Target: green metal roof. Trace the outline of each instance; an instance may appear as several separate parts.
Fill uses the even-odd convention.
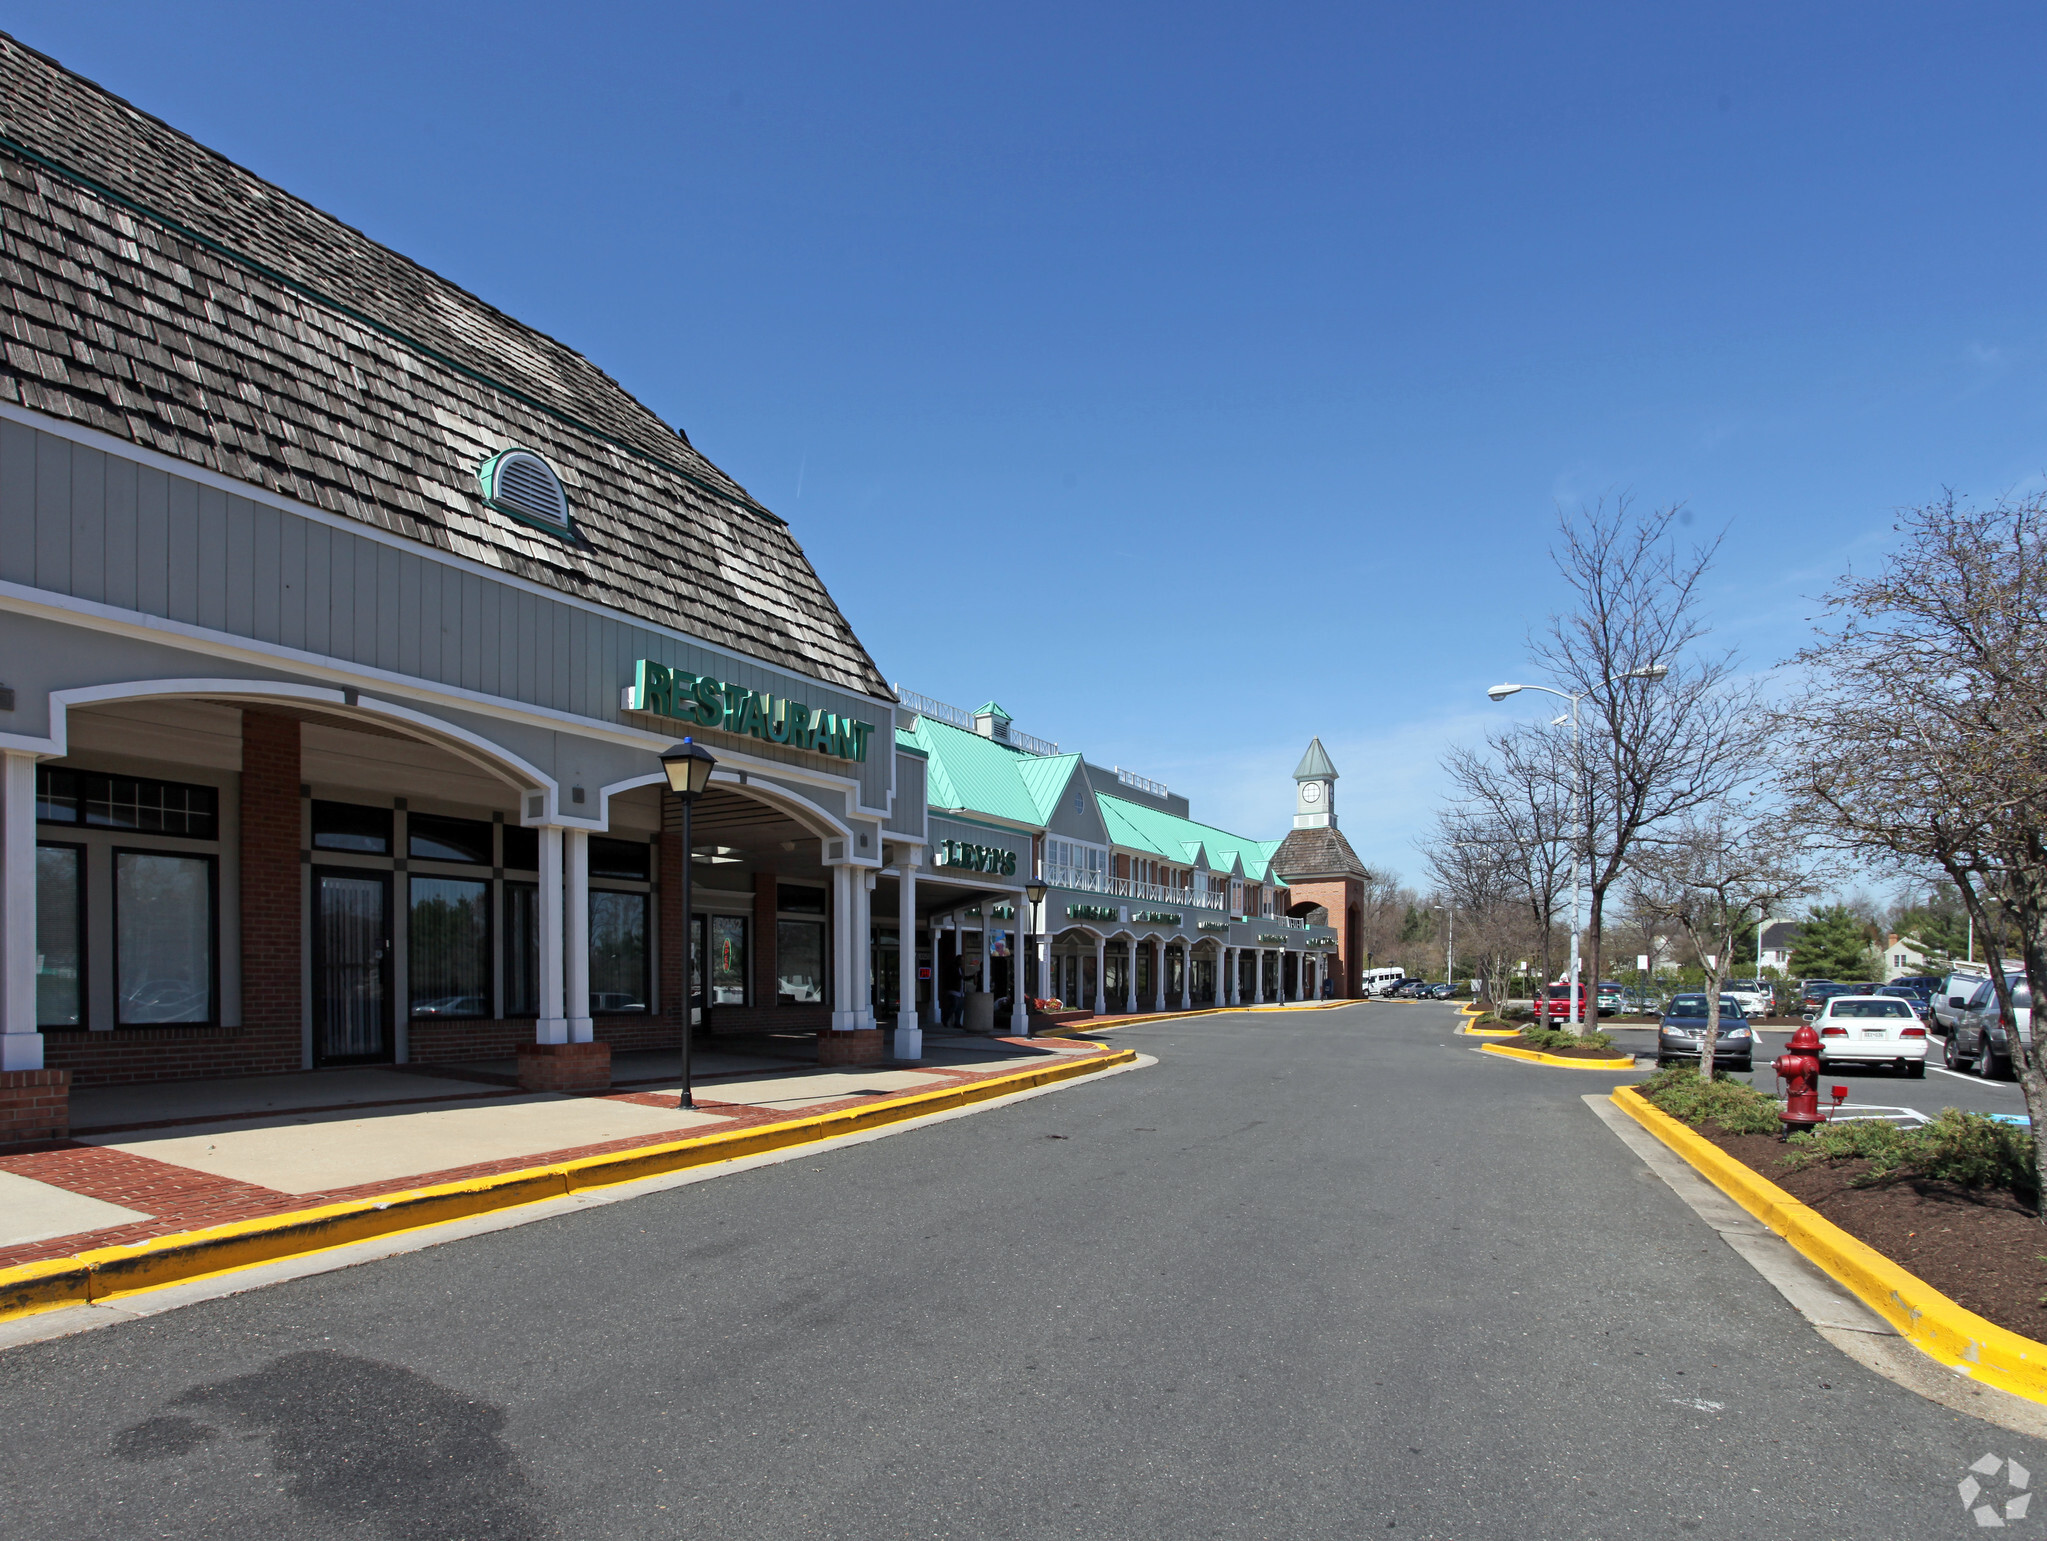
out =
[[[1033,758],[981,736],[920,716],[913,729],[899,731],[899,736],[928,754],[927,799],[932,808],[970,811],[1041,827],[1044,821],[1036,799],[1026,784],[1021,767]]]
[[[1338,773],[1317,736],[1313,738],[1294,774],[1296,781],[1324,778],[1337,779]]]
[[[1176,863],[1192,861],[1196,849],[1206,852],[1210,870],[1235,874],[1240,868],[1245,879],[1270,882],[1270,862],[1282,841],[1258,842],[1147,806],[1104,794],[1096,798],[1113,843],[1136,849],[1149,850]]]
[[[1018,772],[1038,811],[1038,818],[1041,825],[1049,823],[1081,763],[1081,757],[1078,753],[1044,757],[1024,755],[1019,756]]]

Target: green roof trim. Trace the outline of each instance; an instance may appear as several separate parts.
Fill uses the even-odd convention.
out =
[[[1144,805],[1106,794],[1098,794],[1097,802],[1114,843],[1141,850],[1147,850],[1176,863],[1188,863],[1196,845],[1207,853],[1210,870],[1235,876],[1240,871],[1245,880],[1269,882],[1271,861],[1282,841],[1259,842]]]

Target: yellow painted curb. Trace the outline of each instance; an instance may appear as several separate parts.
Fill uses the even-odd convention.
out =
[[[959,1085],[756,1128],[720,1132],[667,1143],[226,1224],[0,1269],[0,1320],[117,1296],[573,1193],[864,1131],[1132,1063],[1134,1049],[1081,1057]]]
[[[1483,1028],[1475,1026],[1476,1018],[1457,1029],[1459,1034],[1484,1038],[1520,1036],[1521,1029],[1512,1027],[1496,1028]]]
[[[1644,1098],[1630,1086],[1614,1090],[1611,1100],[1744,1208],[1897,1329],[1909,1343],[1932,1358],[1983,1383],[2037,1403],[2047,1403],[2047,1346],[1977,1316],[1835,1224]]]
[[[1481,1044],[1481,1052],[1564,1068],[1609,1071],[1634,1069],[1633,1056],[1602,1059],[1570,1058],[1493,1043]]]

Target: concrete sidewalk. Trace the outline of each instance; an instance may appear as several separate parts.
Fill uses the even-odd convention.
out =
[[[1110,1055],[1103,1045],[1082,1042],[927,1037],[925,1058],[914,1064],[822,1070],[764,1056],[710,1052],[693,1064],[696,1109],[678,1108],[679,1056],[673,1051],[618,1055],[613,1087],[606,1095],[521,1092],[511,1063],[429,1067],[361,1067],[295,1074],[84,1089],[74,1095],[75,1136],[68,1141],[0,1158],[0,1269],[237,1222],[285,1216],[323,1206],[658,1146],[695,1136],[765,1129],[821,1114],[997,1080],[1053,1064]]]

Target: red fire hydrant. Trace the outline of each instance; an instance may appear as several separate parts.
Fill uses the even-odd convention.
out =
[[[1791,1133],[1809,1129],[1827,1120],[1819,1107],[1818,1078],[1821,1067],[1817,1056],[1820,1045],[1819,1038],[1810,1023],[1804,1023],[1795,1031],[1787,1046],[1787,1052],[1773,1061],[1773,1069],[1786,1086],[1786,1107],[1779,1117],[1783,1128],[1779,1138],[1787,1138]]]

